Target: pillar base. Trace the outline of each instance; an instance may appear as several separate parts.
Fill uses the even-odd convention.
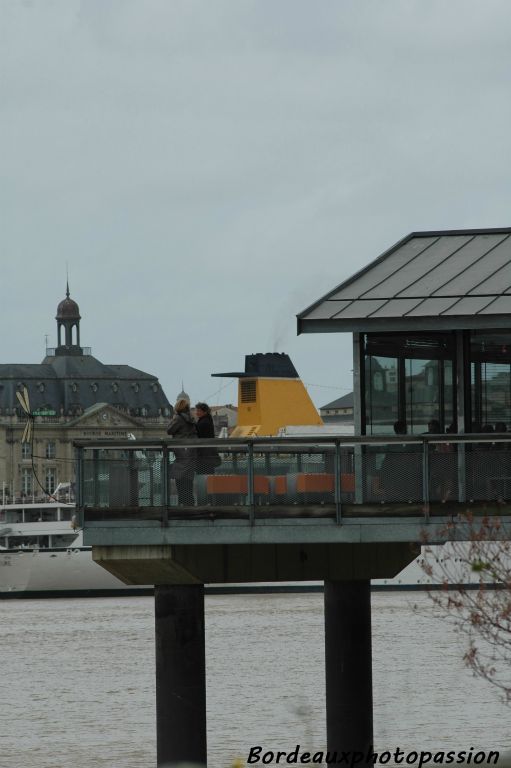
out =
[[[155,585],[156,690],[157,760],[157,766],[180,762],[207,764],[205,637],[204,624],[204,584],[175,586]]]
[[[357,581],[325,581],[324,599],[325,621],[325,648],[327,747],[329,752],[360,752],[364,757],[357,765],[362,766],[373,744],[372,658],[371,633],[370,580]]]

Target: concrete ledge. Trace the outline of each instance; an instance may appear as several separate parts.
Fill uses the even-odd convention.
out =
[[[133,526],[125,522],[106,525],[97,523],[84,529],[84,544],[88,546],[147,546],[229,544],[234,545],[257,544],[374,543],[409,542],[422,543],[444,543],[450,540],[467,540],[477,525],[476,517],[471,526],[447,516],[430,518],[429,523],[423,519],[409,518],[344,518],[341,524],[326,519],[260,520],[254,526],[247,520],[225,520],[209,521],[188,520],[170,521],[166,527],[147,527]],[[501,525],[500,536],[503,540],[511,538],[511,517],[500,515]]]
[[[251,583],[256,582],[345,580],[379,578],[393,578],[417,556],[418,548],[407,543],[397,544],[314,544],[210,545],[190,546],[102,546],[93,548],[93,557],[96,562],[127,584]]]

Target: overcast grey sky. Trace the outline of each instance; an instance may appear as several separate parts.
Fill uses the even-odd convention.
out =
[[[41,362],[48,333],[50,347],[56,343],[55,307],[64,295],[68,261],[71,293],[81,306],[81,338],[104,363],[128,363],[158,376],[171,402],[183,383],[193,399],[236,403],[236,384],[210,378],[211,372],[242,370],[245,353],[287,350],[318,406],[351,389],[350,335],[296,335],[295,315],[413,229],[511,226],[511,3],[507,0],[196,0],[0,0],[0,217],[2,362]]]

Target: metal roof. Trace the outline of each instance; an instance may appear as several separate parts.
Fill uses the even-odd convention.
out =
[[[320,410],[344,408],[354,408],[354,392],[350,392],[320,407]]]
[[[500,229],[458,230],[411,233],[367,266],[298,315],[298,332],[449,329],[464,328],[511,328],[511,228]]]

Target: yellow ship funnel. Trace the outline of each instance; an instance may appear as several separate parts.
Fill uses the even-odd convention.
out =
[[[232,437],[263,436],[276,435],[281,427],[292,425],[321,425],[323,422],[288,355],[284,353],[260,353],[245,356],[245,371],[211,374],[219,377],[238,378],[238,424],[232,433]]]

